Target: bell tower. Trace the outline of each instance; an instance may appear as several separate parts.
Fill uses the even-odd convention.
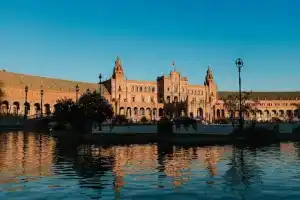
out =
[[[115,62],[115,66],[114,66],[112,78],[115,79],[120,79],[124,78],[124,72],[121,59],[120,59],[118,55],[117,58]]]
[[[111,79],[111,86],[112,96],[111,96],[114,103],[114,112],[117,114],[119,114],[119,110],[120,106],[124,101],[126,89],[126,81],[121,59],[117,56],[113,70],[113,73]]]
[[[215,118],[214,113],[215,105],[217,98],[217,86],[214,79],[213,74],[213,73],[210,67],[207,68],[204,84],[205,88],[205,101],[206,103],[205,108],[206,112],[205,114],[211,123],[214,118]]]

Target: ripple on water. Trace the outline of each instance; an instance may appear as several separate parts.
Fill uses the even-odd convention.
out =
[[[39,135],[32,133],[17,132],[17,133],[0,134],[0,199],[118,199],[227,199],[300,199],[300,145],[296,143],[284,143],[261,148],[260,149],[248,148],[241,149],[229,146],[184,147],[166,146],[152,144],[146,145],[114,146],[81,145],[58,141],[48,136]]]

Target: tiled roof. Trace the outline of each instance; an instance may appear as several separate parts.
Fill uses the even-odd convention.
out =
[[[4,86],[5,87],[9,86],[14,87],[19,87],[23,88],[27,85],[29,89],[33,88],[34,89],[40,89],[42,84],[44,90],[64,91],[66,92],[75,91],[76,86],[78,83],[81,92],[82,91],[86,91],[88,88],[91,91],[98,89],[99,89],[99,84],[95,83],[90,83],[75,81],[65,80],[61,79],[49,78],[37,76],[21,74],[10,72],[8,72],[4,70],[0,71],[0,81],[2,81]],[[103,93],[107,93],[108,92],[107,88],[103,85],[101,85],[103,89],[101,89]]]
[[[250,95],[250,99],[269,100],[300,100],[300,91],[288,91],[286,92],[251,92]],[[220,100],[221,98],[225,98],[229,95],[238,95],[238,92],[234,91],[222,91],[218,92]]]

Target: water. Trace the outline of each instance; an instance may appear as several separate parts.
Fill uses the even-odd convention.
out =
[[[20,132],[0,134],[0,199],[56,199],[129,199],[145,200],[156,199],[227,199],[300,199],[300,145],[296,143],[284,143],[258,149],[240,148],[229,146],[190,147],[158,146],[154,144],[144,145],[101,147],[94,145],[76,145],[69,142],[57,141],[49,136]]]

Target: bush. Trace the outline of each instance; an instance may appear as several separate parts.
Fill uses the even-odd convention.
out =
[[[215,123],[220,124],[230,124],[231,122],[232,121],[228,118],[219,118],[221,119],[217,119],[216,118]]]
[[[140,120],[140,122],[145,123],[149,122],[148,121],[148,119],[144,116],[142,116]]]
[[[117,123],[120,124],[128,124],[129,120],[127,119],[126,115],[117,115],[116,118]]]

